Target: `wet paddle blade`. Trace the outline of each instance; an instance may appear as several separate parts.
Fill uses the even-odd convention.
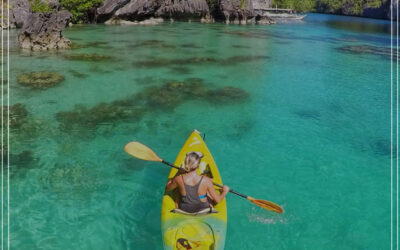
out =
[[[155,161],[162,162],[162,159],[157,156],[155,152],[154,152],[149,148],[145,145],[142,144],[138,142],[131,142],[127,144],[126,144],[124,148],[125,152],[126,152],[132,156],[139,159],[149,161]]]
[[[251,197],[248,197],[247,199],[254,204],[267,210],[268,210],[279,213],[283,214],[283,209],[278,205],[272,202],[265,200],[255,199]]]

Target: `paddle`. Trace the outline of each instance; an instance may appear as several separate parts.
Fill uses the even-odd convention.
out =
[[[139,159],[149,161],[155,161],[160,162],[173,168],[185,171],[183,169],[165,161],[158,156],[154,151],[145,145],[138,142],[131,142],[124,146],[125,151],[132,156]],[[252,197],[245,195],[230,189],[229,193],[230,192],[237,195],[242,197],[248,200],[254,204],[262,208],[279,213],[283,213],[283,209],[278,205],[272,202],[265,200],[256,199]],[[223,186],[216,183],[212,183],[216,186],[222,188]]]

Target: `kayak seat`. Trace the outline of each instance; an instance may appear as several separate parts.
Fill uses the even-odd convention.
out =
[[[188,215],[202,215],[214,213],[218,213],[218,211],[213,208],[208,208],[198,211],[200,212],[191,213],[184,211],[178,208],[172,210],[169,212],[174,213],[176,213]]]

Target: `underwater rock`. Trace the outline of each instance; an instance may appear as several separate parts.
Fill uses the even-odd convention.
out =
[[[229,104],[239,102],[241,102],[249,98],[249,94],[245,91],[239,88],[227,86],[219,89],[211,90],[207,91],[207,93],[205,97],[209,102],[216,104]]]
[[[8,110],[10,111],[9,118],[10,118],[9,123],[10,128],[12,129],[21,127],[25,122],[25,121],[29,114],[26,108],[26,106],[20,103],[18,103],[11,106],[4,106],[3,109],[4,116],[7,117]],[[3,127],[6,128],[7,126],[7,118],[3,119]]]
[[[204,47],[202,46],[190,43],[185,43],[187,44],[181,44],[180,46],[183,48],[187,48],[200,49]]]
[[[108,42],[100,41],[93,41],[95,42],[84,43],[86,44],[81,44],[73,42],[71,44],[71,49],[91,48],[97,48],[108,49],[112,48],[109,44]]]
[[[156,81],[155,80],[153,77],[147,76],[145,77],[140,77],[135,79],[135,82],[140,85],[145,85],[152,84]]]
[[[239,37],[254,38],[258,38],[263,39],[268,38],[269,35],[267,34],[251,32],[239,31],[222,31],[221,33],[232,35],[239,36]]]
[[[234,56],[223,59],[211,57],[195,57],[179,59],[170,59],[158,58],[141,61],[137,61],[132,64],[137,67],[147,68],[164,67],[168,67],[177,65],[180,66],[196,65],[200,65],[207,64],[205,65],[214,64],[222,65],[226,66],[235,65],[239,63],[243,63],[251,61],[264,60],[270,58],[267,56]]]
[[[69,70],[69,71],[74,77],[78,78],[83,79],[88,77],[88,75],[77,71],[75,70]]]
[[[242,45],[232,45],[233,48],[241,48],[246,49],[250,48],[250,47]]]
[[[90,67],[89,70],[90,72],[98,74],[104,74],[113,73],[113,71],[105,69],[102,67],[98,65],[94,65]]]
[[[63,76],[55,72],[46,72],[42,71],[44,72],[37,72],[25,73],[19,74],[17,79],[18,83],[27,86],[34,88],[41,89],[52,87],[60,83],[64,80]]]
[[[140,42],[130,45],[127,46],[130,48],[134,48],[145,47],[154,48],[171,49],[175,49],[176,47],[176,46],[169,44],[161,40],[147,40]]]
[[[319,120],[321,115],[319,111],[313,110],[296,110],[298,111],[294,111],[293,113],[302,118],[307,119],[314,119]]]
[[[92,128],[102,124],[108,124],[124,120],[130,120],[139,121],[149,112],[165,110],[172,110],[184,102],[192,100],[201,100],[219,104],[231,104],[243,101],[249,98],[249,94],[245,91],[241,89],[233,87],[227,87],[215,89],[208,89],[201,78],[189,78],[182,81],[169,81],[160,86],[151,86],[136,94],[123,99],[107,103],[101,103],[91,108],[81,106],[77,106],[71,111],[58,112],[55,119],[60,122],[63,129],[70,130],[76,126],[81,127]]]
[[[64,49],[70,47],[70,40],[66,39],[62,34],[63,29],[66,27],[72,16],[68,11],[59,11],[57,12],[35,13],[31,13],[28,17],[25,23],[18,36],[18,40],[20,45],[22,49],[37,50]]]
[[[125,119],[140,119],[143,115],[145,113],[145,109],[139,105],[135,105],[135,101],[130,98],[121,100],[109,103],[101,103],[91,108],[87,108],[83,106],[77,105],[72,111],[60,112],[56,113],[56,119],[63,124],[65,129],[69,129],[77,125],[90,128],[102,124],[107,123],[111,123],[119,121]]]
[[[71,54],[65,55],[65,58],[69,60],[80,61],[99,62],[113,61],[114,59],[112,56],[96,54],[86,54],[81,53],[83,54]]]
[[[352,45],[348,46],[345,46],[337,48],[339,51],[347,53],[356,54],[368,54],[380,56],[390,60],[391,56],[391,49],[388,47],[383,47],[368,45]],[[393,58],[396,58],[397,55],[396,50],[393,50]]]
[[[192,71],[189,68],[185,67],[173,67],[169,70],[173,73],[175,73],[183,75],[191,74]]]
[[[378,155],[387,156],[391,157],[391,141],[386,139],[379,139],[381,140],[376,140],[370,144],[370,146],[373,152]],[[396,153],[396,149],[395,144],[393,149],[394,155],[395,158],[396,156],[395,151]]]
[[[30,150],[25,150],[18,154],[10,154],[10,161],[9,159],[10,166],[10,174],[11,178],[24,177],[26,176],[27,171],[35,167],[35,165],[39,160],[39,159],[35,157],[34,152]]]

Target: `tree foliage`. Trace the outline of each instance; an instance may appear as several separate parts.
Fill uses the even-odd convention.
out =
[[[41,0],[34,0],[32,1],[31,2],[31,11],[34,12],[41,12],[39,13],[47,12],[51,12],[52,10],[51,6],[46,2],[42,2]]]
[[[60,0],[60,4],[72,14],[72,22],[76,23],[87,22],[89,21],[89,17],[88,17],[90,12],[95,11],[95,7],[96,8],[102,5],[103,1],[101,0]]]
[[[364,9],[368,7],[373,8],[378,8],[387,1],[391,0],[273,0],[273,5],[283,8],[290,8],[300,12],[315,11],[323,13],[345,14],[348,15],[362,15]]]

